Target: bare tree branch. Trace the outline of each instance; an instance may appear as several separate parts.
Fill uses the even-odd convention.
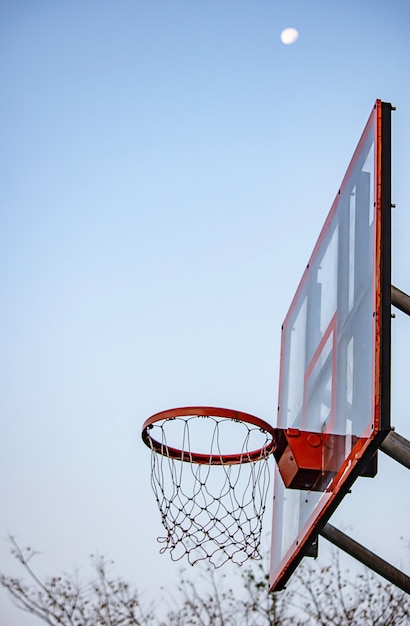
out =
[[[250,564],[233,586],[227,586],[225,576],[206,566],[192,577],[184,570],[180,575],[178,594],[168,594],[172,601],[165,615],[158,617],[153,604],[147,608],[141,603],[138,591],[120,577],[112,576],[111,571],[113,563],[100,556],[90,556],[95,576],[85,584],[81,582],[78,572],[40,579],[31,564],[37,553],[29,548],[22,549],[14,538],[10,536],[11,552],[22,568],[27,580],[0,574],[0,584],[9,591],[11,599],[18,608],[36,616],[49,626],[347,626],[403,626],[410,623],[410,597],[365,569],[353,574],[343,569],[336,553],[330,566],[310,561],[304,561],[291,580],[286,591],[274,594],[269,592],[268,561],[258,561]]]

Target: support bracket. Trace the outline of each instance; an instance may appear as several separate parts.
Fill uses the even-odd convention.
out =
[[[391,301],[394,306],[402,311],[408,315],[410,315],[410,296],[404,292],[392,285],[391,286]]]
[[[408,469],[410,469],[410,442],[406,439],[393,431],[391,431],[384,440],[380,446],[381,450],[396,461],[400,463]]]
[[[381,576],[410,595],[410,577],[387,562],[366,548],[332,525],[327,523],[319,534],[336,546],[355,558]]]

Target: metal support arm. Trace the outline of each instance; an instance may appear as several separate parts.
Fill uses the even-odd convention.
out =
[[[394,306],[402,311],[408,315],[410,315],[410,296],[405,293],[392,285],[391,288],[391,301]]]
[[[391,431],[382,443],[380,449],[386,454],[410,470],[410,442],[406,439],[393,431]]]
[[[320,534],[326,539],[336,546],[355,558],[378,574],[404,591],[410,594],[410,577],[393,566],[327,522]]]

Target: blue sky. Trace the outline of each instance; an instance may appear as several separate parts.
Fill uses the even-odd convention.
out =
[[[86,565],[88,553],[98,550],[114,558],[121,572],[150,594],[163,585],[171,586],[179,567],[158,554],[159,517],[149,483],[149,454],[139,439],[140,424],[152,413],[173,406],[195,404],[221,405],[247,411],[274,423],[277,396],[281,323],[376,97],[393,103],[393,203],[393,283],[409,293],[408,244],[410,233],[410,97],[407,62],[410,57],[410,10],[405,0],[215,1],[24,1],[0,1],[0,177],[1,382],[0,405],[0,539],[10,532],[40,550],[39,569],[47,573]],[[357,538],[398,564],[404,556],[400,536],[409,527],[410,503],[402,487],[408,475],[387,459],[381,459],[379,477],[361,483],[334,517]],[[408,321],[399,312],[393,326],[393,425],[408,438],[407,371]],[[1,591],[0,616],[17,626],[37,623],[16,610]],[[299,29],[299,40],[287,47],[280,42],[280,31],[289,25]],[[13,571],[6,542],[0,542],[1,569]]]

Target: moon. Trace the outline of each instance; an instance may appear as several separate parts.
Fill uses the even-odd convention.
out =
[[[290,28],[285,28],[281,33],[280,37],[283,44],[288,45],[293,44],[297,39],[299,35],[298,31],[294,28],[292,27],[288,27]]]

